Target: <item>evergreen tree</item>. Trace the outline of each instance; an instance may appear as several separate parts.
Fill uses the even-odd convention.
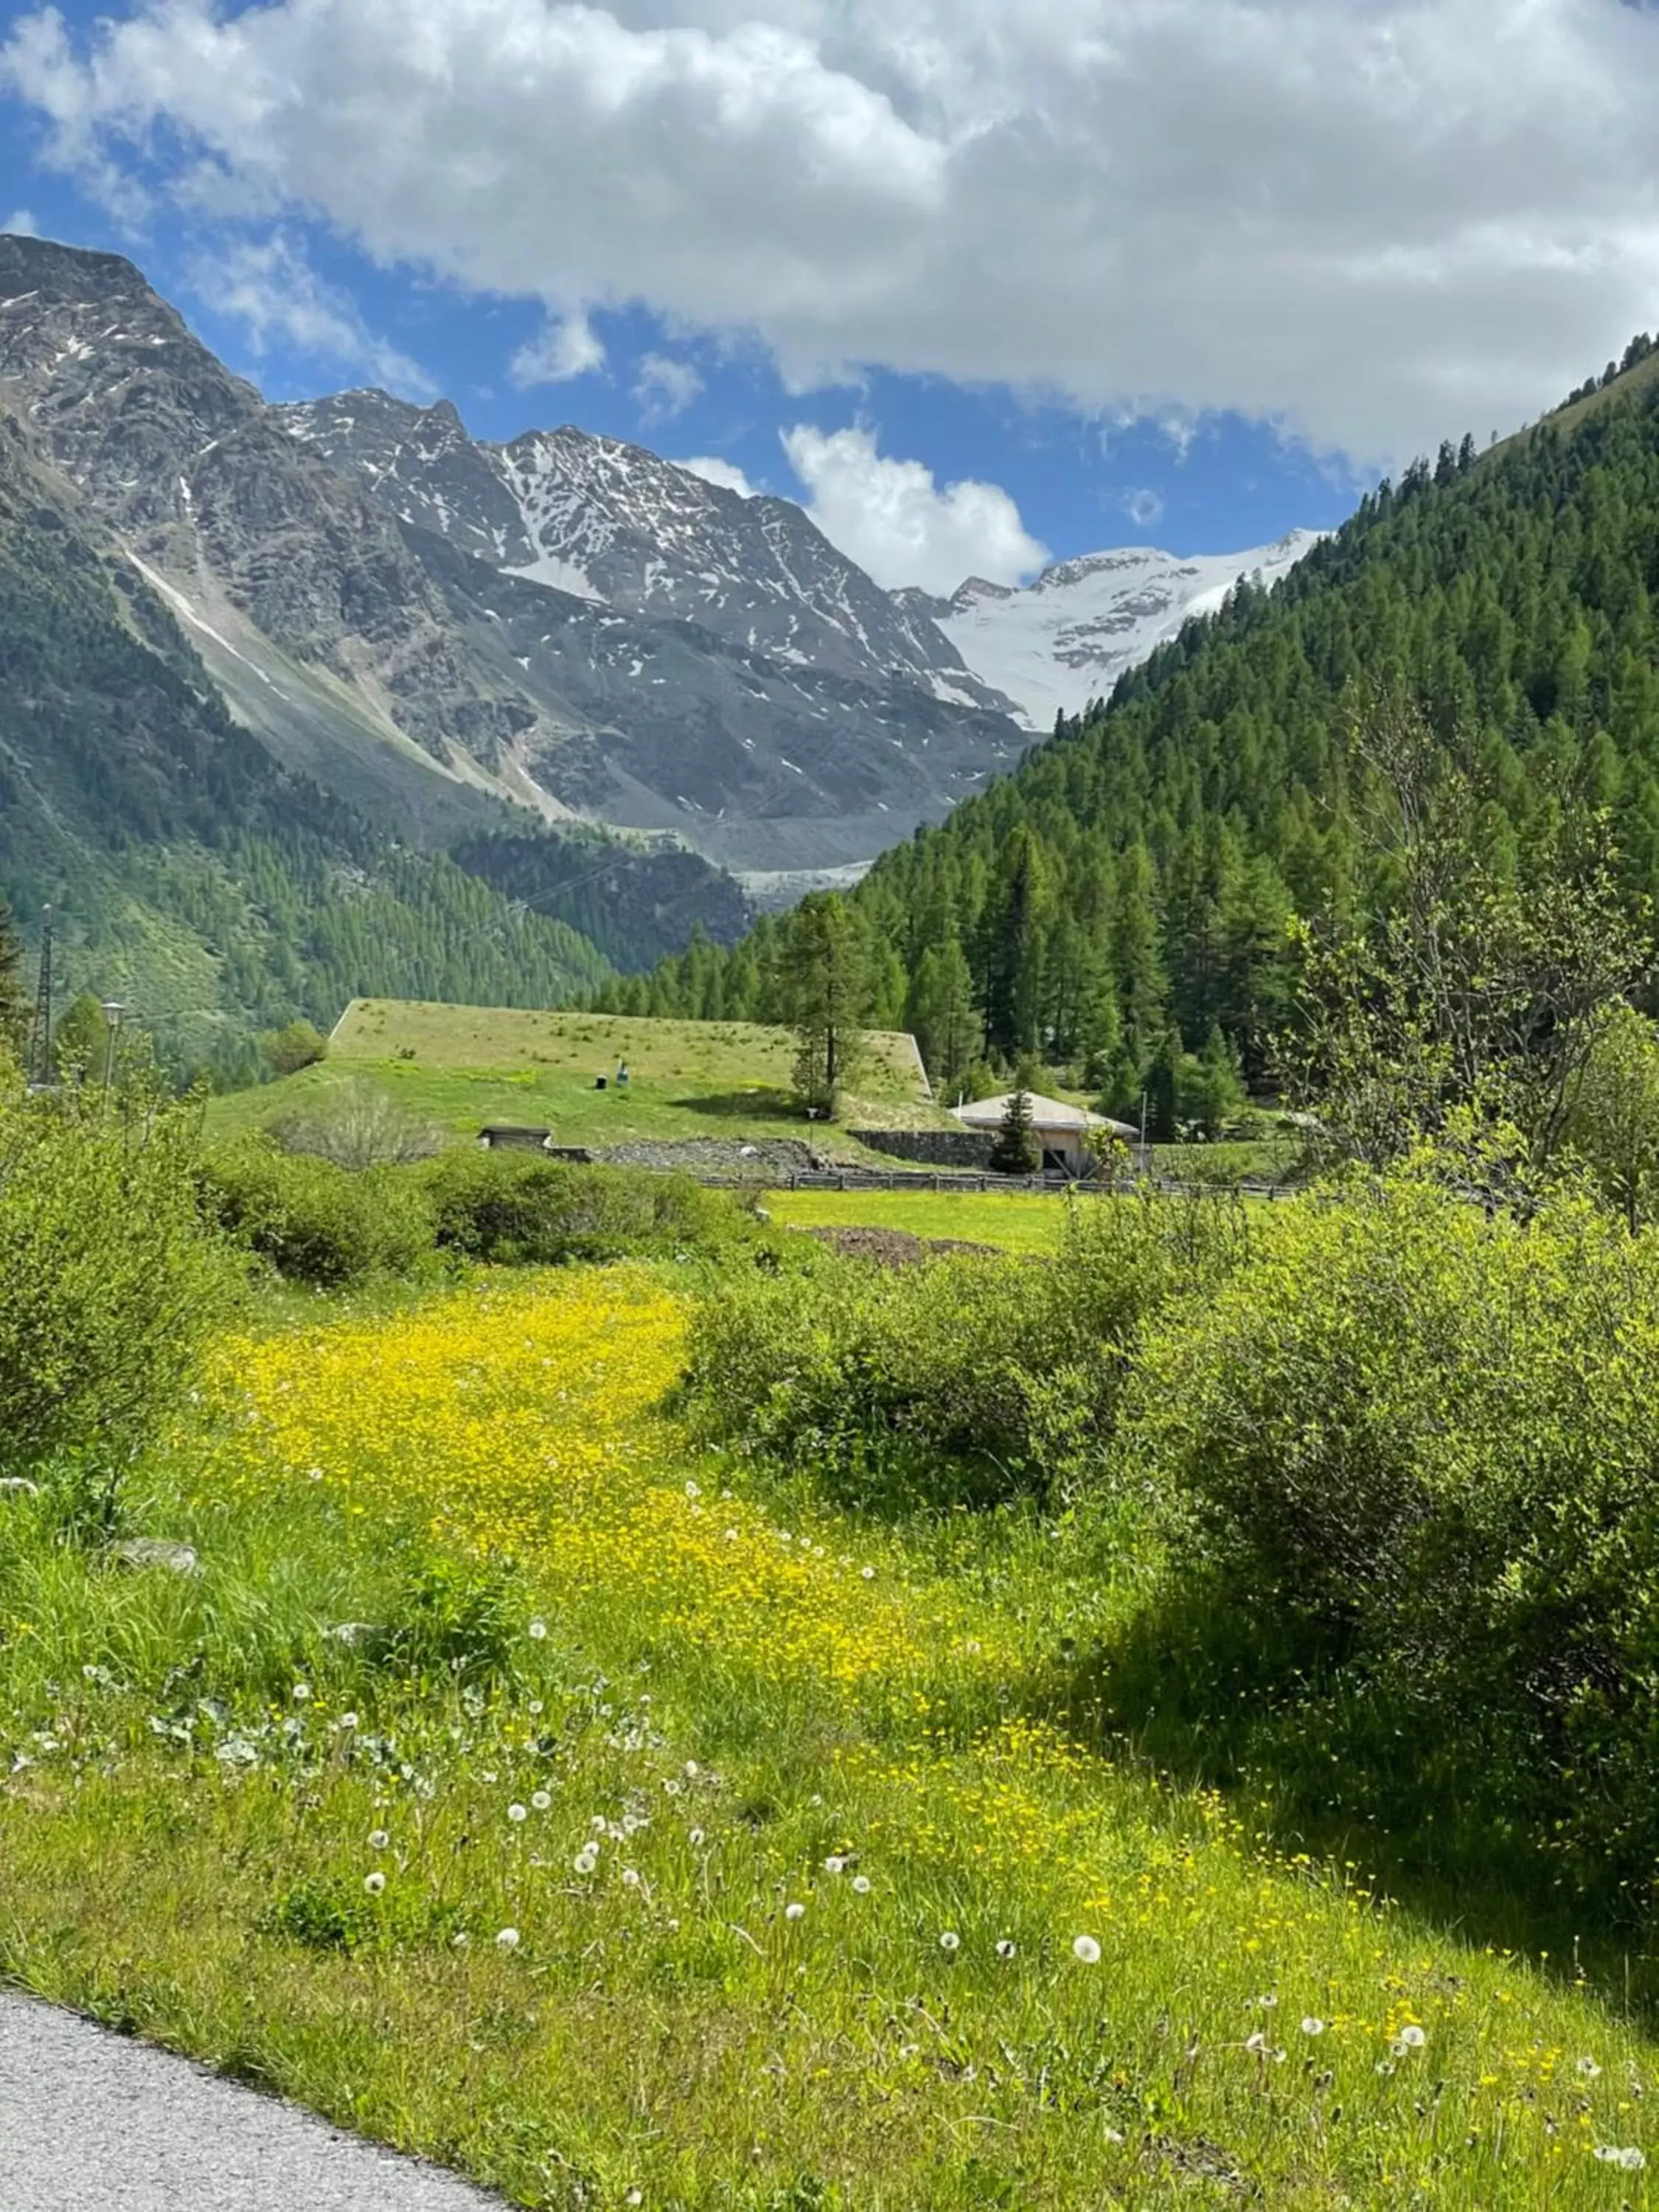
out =
[[[866,948],[846,902],[836,894],[811,894],[788,916],[778,945],[775,981],[784,1019],[796,1032],[798,1048],[794,1079],[798,1097],[809,1110],[834,1115],[844,1086],[855,1073],[861,1056],[870,988]]]
[[[1010,1176],[1030,1176],[1036,1173],[1042,1159],[1032,1126],[1029,1093],[1022,1086],[1011,1092],[989,1158],[989,1167],[995,1172]]]
[[[953,935],[942,945],[932,946],[922,954],[906,1007],[906,1024],[915,1036],[937,1098],[943,1100],[954,1097],[979,1053],[981,1026],[974,1004],[972,975],[959,943]]]

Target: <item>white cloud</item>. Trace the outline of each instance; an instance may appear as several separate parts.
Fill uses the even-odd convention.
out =
[[[1128,493],[1123,501],[1124,510],[1138,528],[1146,529],[1152,527],[1161,520],[1164,512],[1164,501],[1156,491],[1150,488],[1138,488]]]
[[[785,434],[783,442],[792,467],[809,492],[808,514],[833,544],[888,588],[915,585],[940,595],[954,590],[970,574],[999,584],[1016,583],[1043,565],[1047,550],[1024,530],[1015,501],[998,486],[968,480],[941,489],[924,464],[881,457],[872,433],[857,428],[827,434],[803,424]]]
[[[51,124],[55,155],[110,195],[137,188],[145,152],[163,149],[191,204],[318,213],[384,263],[407,261],[471,289],[541,299],[560,317],[546,360],[562,374],[589,325],[569,311],[645,303],[682,329],[757,334],[796,383],[861,364],[1042,388],[1093,410],[1126,406],[1161,418],[1233,407],[1359,459],[1393,459],[1451,434],[1533,416],[1645,323],[1659,295],[1658,12],[1606,0],[272,0],[231,12],[211,0],[137,0],[126,17],[72,33],[51,8],[18,20],[0,52],[0,78]]]
[[[434,398],[437,387],[419,364],[369,329],[349,298],[319,277],[293,240],[280,234],[262,239],[240,238],[221,250],[197,254],[186,279],[195,295],[242,322],[255,355],[264,356],[277,343],[316,361],[368,375],[378,384],[411,398]]]
[[[575,311],[550,319],[536,337],[517,349],[509,364],[508,374],[512,383],[520,389],[574,380],[604,368],[606,358],[605,349],[584,311]]]
[[[709,483],[734,492],[746,499],[759,495],[759,488],[753,484],[743,470],[735,465],[715,457],[696,457],[677,461],[676,465]]]
[[[40,226],[33,212],[26,208],[18,208],[0,222],[0,232],[19,236],[35,237],[40,235]]]
[[[659,354],[649,352],[641,359],[633,395],[647,423],[665,423],[687,410],[704,388],[703,380],[694,366]]]

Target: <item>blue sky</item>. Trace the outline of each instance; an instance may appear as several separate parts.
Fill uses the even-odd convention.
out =
[[[1339,521],[1382,470],[1468,428],[1480,439],[1535,415],[1659,314],[1659,240],[1645,218],[1659,52],[1652,17],[1603,0],[270,0],[252,8],[204,0],[70,0],[58,10],[0,9],[0,210],[58,239],[129,252],[222,358],[279,398],[372,382],[453,401],[478,435],[569,422],[738,471],[749,485],[799,498],[879,580],[948,589],[971,570],[1012,581],[1042,562],[1122,544],[1227,552]]]

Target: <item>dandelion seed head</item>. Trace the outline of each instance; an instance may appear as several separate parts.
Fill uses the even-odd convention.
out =
[[[388,1832],[384,1828],[377,1828],[370,1832],[368,1839],[370,1847],[377,1850],[386,1849],[390,1840]]]
[[[861,1875],[854,1876],[851,1886],[854,1893],[861,1895],[869,1894],[872,1886],[870,1880],[867,1876]]]
[[[1327,2024],[1323,2020],[1316,2016],[1309,2015],[1304,2017],[1300,2024],[1303,2033],[1311,2037],[1321,2035],[1325,2032]]]
[[[1074,1938],[1072,1947],[1074,1957],[1080,1962],[1089,1966],[1098,1963],[1102,1956],[1101,1947],[1097,1940],[1088,1935],[1080,1935]]]
[[[786,1905],[785,1913],[786,1920],[792,1923],[799,1922],[805,1916],[806,1907],[801,1902],[792,1902]]]
[[[995,1954],[999,1959],[1006,1960],[1012,1959],[1016,1955],[1017,1947],[1012,1939],[1004,1938],[999,1940],[995,1946]]]
[[[954,1954],[960,1948],[961,1938],[956,1931],[947,1930],[941,1933],[939,1940],[940,1948],[947,1954]]]
[[[507,1808],[507,1816],[509,1821],[516,1825],[524,1822],[527,1818],[527,1808],[524,1803],[514,1802]]]
[[[520,1942],[520,1931],[516,1927],[508,1926],[501,1928],[494,1938],[498,1948],[510,1951],[517,1948]]]
[[[544,1620],[538,1617],[532,1620],[528,1624],[527,1633],[532,1639],[538,1641],[544,1640],[549,1633]]]
[[[365,1892],[371,1895],[380,1895],[386,1888],[386,1875],[382,1872],[375,1869],[364,1877],[363,1886]]]
[[[833,1875],[839,1875],[844,1871],[846,1862],[844,1858],[839,1856],[832,1855],[825,1859],[823,1863],[825,1871]]]

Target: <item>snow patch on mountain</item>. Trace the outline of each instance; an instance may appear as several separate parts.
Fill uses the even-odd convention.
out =
[[[910,591],[893,595],[908,613],[930,616],[980,681],[1016,702],[1026,727],[1047,732],[1060,710],[1074,716],[1091,700],[1109,694],[1121,672],[1144,661],[1190,617],[1217,611],[1241,577],[1251,576],[1269,586],[1301,560],[1323,533],[1295,530],[1274,544],[1235,555],[1200,556],[1184,560],[1159,550],[1133,548],[1088,556],[1054,565],[1028,588],[1016,589],[971,578],[947,601]]]

